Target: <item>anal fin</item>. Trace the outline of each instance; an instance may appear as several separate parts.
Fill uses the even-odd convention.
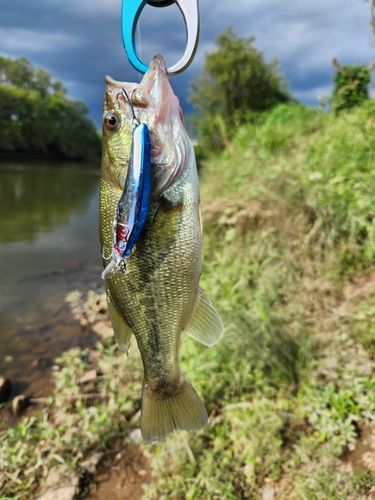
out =
[[[108,298],[108,310],[113,329],[118,343],[123,350],[129,355],[129,349],[131,337],[133,333],[131,329],[123,318],[118,311],[110,298]]]
[[[184,330],[190,336],[207,346],[211,346],[221,339],[223,335],[224,327],[220,317],[203,290],[199,288],[194,308],[190,318],[189,322]]]

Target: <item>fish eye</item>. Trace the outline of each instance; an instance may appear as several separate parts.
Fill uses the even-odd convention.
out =
[[[118,128],[119,125],[121,120],[121,119],[117,112],[111,111],[106,114],[106,115],[104,119],[104,125],[107,130],[113,131]]]

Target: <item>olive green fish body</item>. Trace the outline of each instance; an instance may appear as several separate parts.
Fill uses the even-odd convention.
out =
[[[132,88],[134,110],[149,127],[152,147],[152,190],[148,214],[141,235],[126,262],[126,273],[119,271],[107,279],[107,293],[110,316],[119,343],[127,350],[132,333],[136,337],[144,367],[141,427],[144,440],[150,442],[165,438],[174,429],[198,430],[207,422],[207,414],[203,404],[191,385],[181,374],[179,366],[179,351],[180,337],[183,330],[207,345],[217,341],[222,336],[222,322],[199,286],[201,267],[201,233],[199,189],[193,148],[183,126],[177,99],[170,88],[162,56],[155,56],[152,68],[145,76],[141,84]],[[110,255],[113,242],[113,222],[116,216],[117,205],[123,189],[130,154],[132,125],[130,111],[125,102],[120,102],[116,88],[126,85],[107,79],[107,92],[104,107],[103,155],[100,202],[100,231],[104,257]],[[118,129],[106,130],[106,121],[112,112],[119,120]]]

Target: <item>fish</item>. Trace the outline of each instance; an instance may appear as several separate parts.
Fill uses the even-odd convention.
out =
[[[128,171],[131,166],[131,151],[133,146],[134,112],[138,122],[146,125],[149,131],[151,148],[151,186],[147,213],[143,227],[131,251],[126,258],[126,269],[120,267],[106,278],[108,311],[118,344],[128,353],[131,337],[135,336],[141,356],[144,370],[142,388],[141,431],[144,443],[154,443],[164,439],[175,430],[198,431],[208,423],[208,416],[204,403],[188,380],[181,372],[179,364],[180,339],[182,331],[209,347],[222,338],[224,328],[220,317],[205,293],[200,287],[202,232],[199,186],[194,149],[186,131],[179,102],[170,85],[163,55],[155,54],[148,70],[140,83],[117,82],[107,75],[105,79],[106,90],[103,105],[103,139],[100,190],[100,236],[104,266],[113,249],[113,223],[117,215],[119,200],[123,195]],[[131,97],[133,111],[124,97],[124,92]]]

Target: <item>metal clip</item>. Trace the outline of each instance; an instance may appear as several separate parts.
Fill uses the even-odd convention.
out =
[[[155,7],[165,7],[176,3],[182,14],[184,19],[186,30],[186,45],[184,53],[181,59],[174,65],[167,69],[167,75],[175,75],[182,72],[189,66],[193,59],[198,46],[199,34],[199,11],[198,0],[122,0],[121,24],[123,44],[129,61],[135,69],[142,73],[147,73],[148,67],[138,58],[135,47],[135,33],[138,20],[141,13],[146,3]]]

